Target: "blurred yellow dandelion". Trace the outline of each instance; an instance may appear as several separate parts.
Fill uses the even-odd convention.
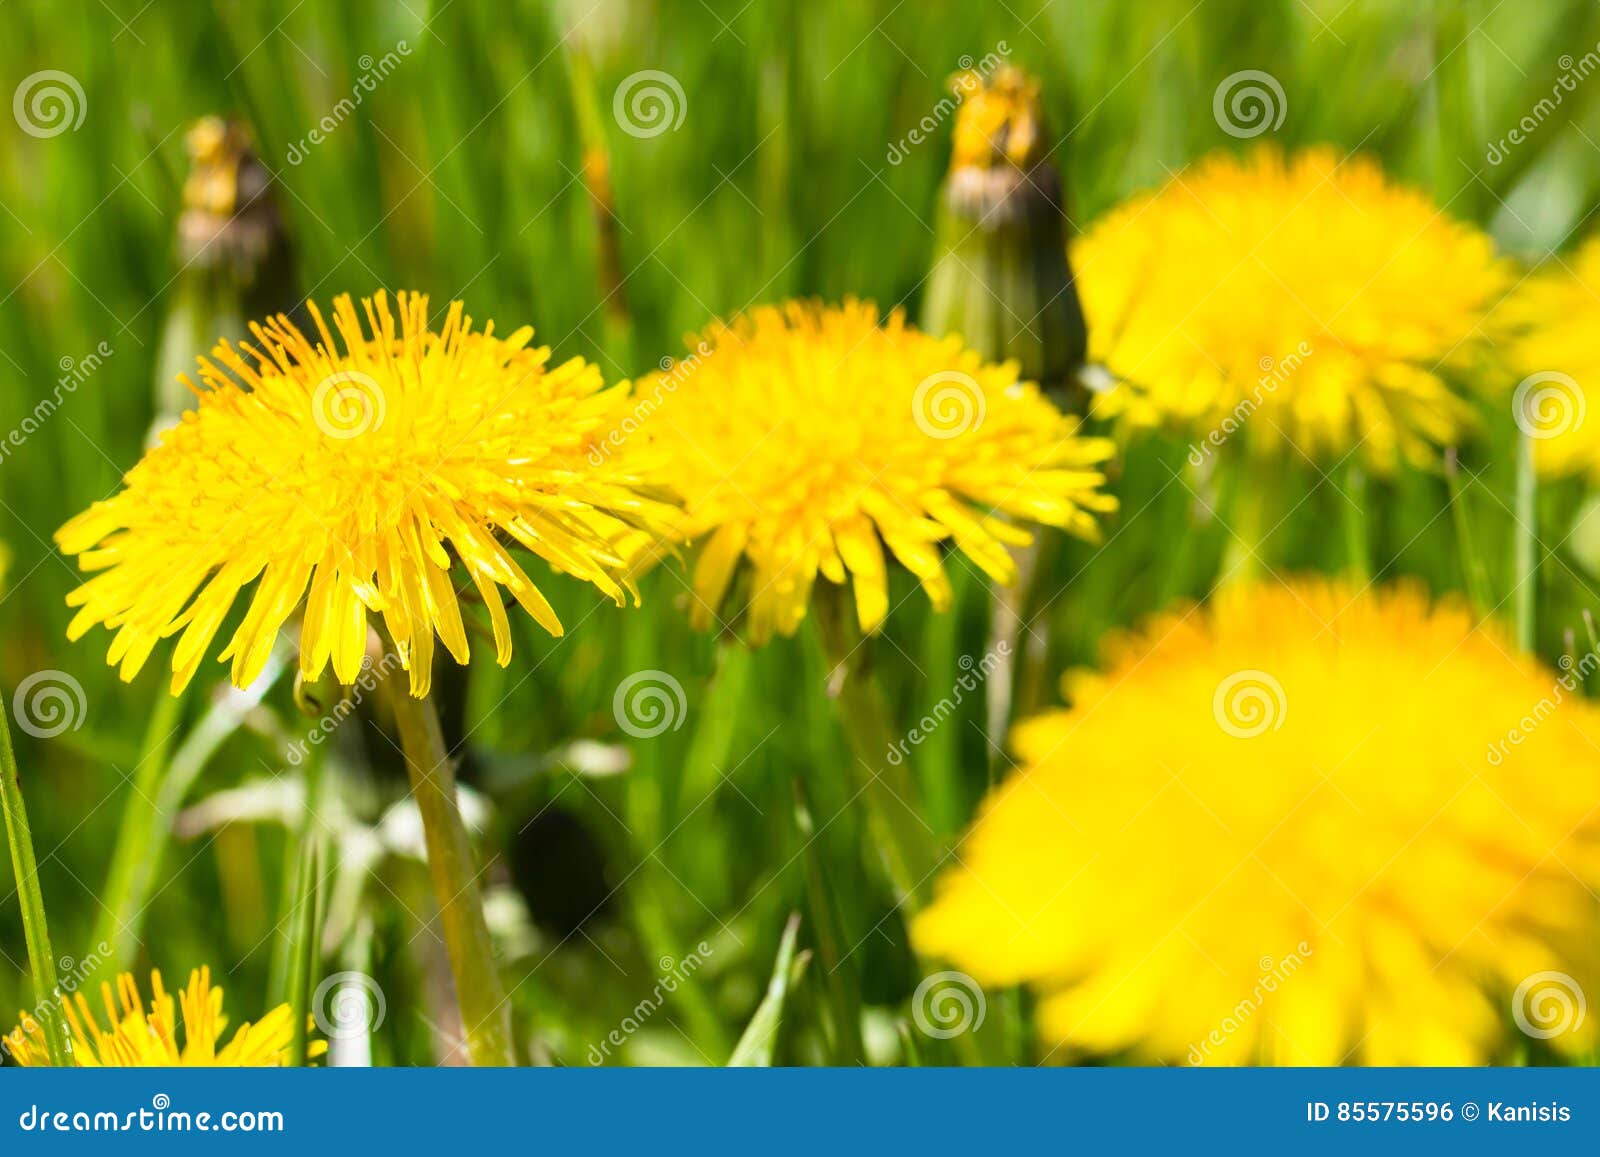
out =
[[[1201,1064],[1475,1064],[1511,1056],[1511,1042],[1538,1039],[1570,1054],[1592,1047],[1595,1023],[1577,1010],[1594,981],[1593,893],[1600,880],[1600,712],[1578,693],[1581,670],[1547,671],[1454,603],[1431,604],[1419,586],[1363,592],[1321,580],[1287,585],[1226,587],[1208,608],[1164,615],[1110,647],[1104,672],[1069,681],[1071,707],[1023,723],[1012,739],[1021,769],[987,804],[913,934],[921,951],[949,959],[985,984],[1033,983],[1041,992],[1040,1028],[1061,1056],[1128,1054],[1149,1061]],[[1567,988],[1570,1014],[1550,1003],[1549,980]]]
[[[1534,461],[1540,473],[1550,478],[1578,474],[1600,481],[1600,412],[1590,413],[1589,395],[1600,383],[1600,351],[1594,338],[1600,327],[1600,240],[1598,236],[1585,244],[1570,259],[1554,261],[1522,283],[1496,315],[1496,329],[1504,335],[1507,358],[1518,381],[1510,401],[1515,422],[1532,440]]]
[[[151,1000],[147,1008],[131,973],[117,976],[115,995],[110,984],[100,986],[105,1025],[103,1029],[88,999],[80,993],[60,1000],[72,1041],[72,1063],[78,1067],[279,1067],[288,1063],[294,1025],[289,1004],[279,1005],[257,1022],[244,1024],[223,1044],[228,1019],[223,1013],[223,989],[211,985],[208,967],[191,972],[187,986],[175,998],[165,990],[159,971],[151,973]],[[23,1013],[20,1025],[3,1039],[7,1050],[22,1066],[47,1066],[49,1062],[43,1032],[36,1018]],[[310,1056],[326,1053],[326,1042],[314,1041],[307,1046]]]
[[[1289,157],[1264,147],[1245,158],[1219,154],[1175,175],[1158,191],[1132,198],[1091,228],[1074,249],[1092,343],[1091,358],[1107,366],[1120,383],[1099,398],[1097,412],[1121,416],[1135,426],[1168,425],[1199,439],[1202,453],[1242,428],[1247,445],[1281,451],[1290,445],[1313,457],[1342,456],[1357,449],[1380,469],[1456,439],[1473,419],[1468,401],[1450,384],[1449,375],[1483,354],[1480,323],[1511,283],[1509,270],[1483,232],[1449,217],[1421,193],[1390,182],[1374,160],[1318,148]]]
[[[400,293],[397,320],[385,293],[362,301],[366,330],[349,296],[335,299],[332,334],[313,303],[314,342],[282,315],[252,327],[256,343],[220,344],[200,365],[199,405],[126,475],[124,489],[71,520],[56,535],[59,547],[94,575],[68,597],[80,609],[69,628],[72,639],[99,623],[116,631],[108,657],[131,680],[161,638],[178,635],[172,658],[174,692],[186,686],[243,587],[256,583],[247,612],[223,652],[237,684],[247,685],[263,667],[280,626],[301,608],[300,670],[315,679],[330,662],[341,683],[354,682],[367,648],[368,614],[380,614],[418,697],[428,688],[435,634],[456,661],[466,663],[469,645],[457,595],[469,582],[487,608],[500,664],[510,661],[511,637],[500,586],[552,634],[563,630],[552,608],[507,549],[517,544],[622,603],[627,582],[617,544],[625,533],[655,534],[676,514],[641,469],[644,454],[594,455],[595,441],[630,408],[627,388],[605,389],[597,369],[575,358],[551,369],[548,348],[530,348],[531,328],[497,338],[491,324],[475,334],[460,302],[452,303],[439,330],[431,329],[426,296]]]
[[[851,301],[837,307],[797,302],[754,310],[704,333],[693,356],[638,388],[660,402],[650,424],[686,505],[686,537],[704,540],[694,571],[694,622],[708,626],[729,589],[741,559],[750,561],[749,633],[754,642],[797,630],[818,574],[841,586],[852,581],[861,628],[876,630],[889,610],[887,558],[892,557],[918,578],[937,609],[948,605],[951,592],[940,550],[947,541],[998,582],[1009,582],[1015,569],[1005,544],[1027,543],[1031,536],[998,515],[1065,528],[1084,537],[1096,534],[1095,513],[1115,509],[1097,465],[1112,453],[1109,441],[1078,436],[1077,421],[1062,414],[1030,383],[1019,382],[1015,363],[986,364],[957,337],[935,338],[907,325],[898,310],[881,320],[874,305]]]

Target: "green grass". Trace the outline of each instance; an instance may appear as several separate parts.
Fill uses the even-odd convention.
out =
[[[882,0],[602,3],[143,4],[141,0],[10,0],[0,52],[8,87],[42,68],[70,72],[86,95],[82,126],[46,140],[10,130],[0,161],[0,428],[13,430],[56,385],[62,363],[108,343],[114,352],[35,433],[0,459],[0,534],[12,555],[0,617],[0,688],[53,668],[81,682],[88,707],[82,728],[45,741],[16,736],[56,953],[83,960],[103,931],[109,854],[141,776],[148,724],[166,690],[157,661],[129,686],[103,664],[105,633],[69,645],[64,597],[77,578],[49,541],[63,520],[109,492],[140,454],[157,387],[156,352],[184,277],[172,247],[188,123],[230,110],[251,120],[277,186],[305,295],[413,287],[509,326],[529,320],[557,355],[597,358],[610,379],[646,372],[713,316],[791,295],[865,296],[917,310],[931,256],[933,203],[948,151],[948,125],[894,166],[885,155],[939,100],[960,59],[997,50],[1040,75],[1075,228],[1194,157],[1240,144],[1217,129],[1209,100],[1220,78],[1244,68],[1270,70],[1289,96],[1279,143],[1361,146],[1525,258],[1575,244],[1600,187],[1600,78],[1587,81],[1500,166],[1484,152],[1550,90],[1564,54],[1581,56],[1600,40],[1600,9],[1582,0],[1529,4],[1235,0],[890,4]],[[517,1025],[536,1059],[578,1064],[654,990],[667,958],[700,962],[607,1063],[725,1063],[736,1045],[783,1063],[839,1060],[851,1047],[818,1030],[840,1008],[867,1007],[869,1054],[900,1057],[894,1025],[918,979],[893,902],[873,870],[814,634],[739,656],[688,630],[680,571],[650,575],[643,610],[620,613],[565,578],[548,584],[570,636],[556,642],[522,621],[510,670],[475,664],[461,711],[473,750],[462,776],[493,799],[491,890],[527,889],[544,920],[504,947]],[[177,973],[207,961],[224,977],[235,1022],[284,997],[301,830],[267,821],[168,842],[154,860],[135,962]],[[1092,660],[1099,637],[1174,599],[1202,595],[1216,573],[1225,534],[1176,483],[1186,446],[1149,437],[1131,450],[1114,481],[1124,506],[1101,549],[1072,544],[1060,564],[1072,586],[1052,607],[1052,672]],[[362,886],[350,937],[331,946],[323,968],[370,971],[385,991],[389,1016],[374,1048],[379,1063],[432,1063],[441,969],[425,869],[412,859],[384,857]],[[1469,576],[1442,474],[1369,480],[1371,568],[1465,591]],[[609,146],[629,327],[608,324],[565,32],[590,58],[600,127]],[[897,732],[949,690],[949,645],[938,655],[924,600],[903,585],[879,656]],[[1463,508],[1495,604],[1511,590],[1512,447],[1491,441],[1464,449]],[[1263,544],[1275,567],[1335,570],[1347,562],[1338,495],[1307,467],[1271,495],[1284,522]],[[287,680],[267,697],[268,711],[224,739],[184,799],[188,804],[284,770],[282,736],[304,733]],[[920,769],[944,832],[958,831],[989,781],[991,754],[978,701],[966,703]],[[1562,543],[1582,495],[1569,486],[1541,493],[1540,649],[1552,656],[1594,598]],[[352,723],[330,759],[353,822],[372,824],[406,789],[383,739]],[[684,725],[643,741],[618,732],[611,696],[631,671],[667,670],[685,689]],[[670,72],[687,94],[682,126],[646,140],[622,132],[610,112],[616,86],[643,68]],[[0,1009],[31,1005],[20,912],[8,873],[0,873]],[[403,39],[409,54],[300,164],[284,161],[295,143]],[[963,574],[954,653],[980,655],[987,627],[987,589]],[[578,738],[625,746],[634,763],[628,775],[575,775],[565,745]],[[994,1014],[989,1059],[1029,1060],[1025,999]],[[801,962],[774,970],[789,913],[799,911]],[[215,688],[197,685],[178,712],[181,742]],[[959,1059],[946,1041],[917,1039],[924,1064]],[[773,995],[753,1036],[744,1035],[771,982]]]

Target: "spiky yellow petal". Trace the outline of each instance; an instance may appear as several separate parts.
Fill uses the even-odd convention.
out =
[[[1288,158],[1266,146],[1243,158],[1220,153],[1174,175],[1159,191],[1134,197],[1091,227],[1073,250],[1091,337],[1091,358],[1107,366],[1119,383],[1098,399],[1097,411],[1137,424],[1177,428],[1205,454],[1237,435],[1253,447],[1334,459],[1359,449],[1366,462],[1385,468],[1456,438],[1473,416],[1450,374],[1484,354],[1481,323],[1513,280],[1486,234],[1447,215],[1421,193],[1392,183],[1372,159],[1316,148]]]
[[[849,301],[838,307],[800,301],[759,309],[713,326],[693,342],[695,352],[674,367],[640,383],[639,393],[652,401],[648,425],[686,503],[685,536],[705,540],[695,565],[693,619],[706,626],[719,614],[740,560],[750,563],[748,635],[756,642],[797,630],[816,580],[853,583],[861,628],[877,630],[889,611],[887,560],[891,557],[916,576],[937,608],[948,604],[950,587],[941,552],[952,545],[997,579],[1009,578],[1011,562],[1000,543],[1028,540],[989,517],[992,512],[1093,533],[1091,514],[1115,509],[1096,466],[1112,453],[1109,441],[1078,436],[1077,421],[1062,414],[1030,383],[1019,382],[1016,364],[988,365],[958,337],[936,338],[908,326],[899,310],[882,319],[872,304]]]
[[[131,680],[162,638],[179,635],[172,658],[174,692],[190,682],[242,589],[255,584],[242,620],[221,653],[241,687],[261,672],[280,628],[299,611],[301,673],[314,680],[330,662],[341,682],[354,682],[367,651],[369,616],[381,616],[418,695],[425,693],[435,637],[458,663],[468,661],[468,640],[457,593],[475,585],[489,605],[499,663],[510,660],[509,634],[494,586],[504,586],[548,631],[561,632],[555,613],[499,541],[513,541],[620,602],[626,572],[615,545],[624,533],[664,531],[676,510],[662,499],[637,443],[627,455],[596,453],[596,441],[630,410],[627,386],[605,389],[597,369],[577,358],[550,369],[548,349],[529,349],[529,328],[498,339],[491,324],[478,333],[457,301],[435,331],[423,295],[380,293],[357,306],[347,295],[335,300],[331,328],[311,303],[312,338],[282,315],[252,327],[254,343],[220,344],[200,366],[199,404],[126,476],[123,490],[72,519],[56,535],[61,549],[94,574],[67,599],[80,609],[69,630],[74,639],[98,623],[116,631],[108,657]]]

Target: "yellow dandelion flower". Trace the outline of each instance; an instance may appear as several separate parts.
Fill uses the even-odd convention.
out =
[[[1590,413],[1589,395],[1600,383],[1600,350],[1596,350],[1594,335],[1600,324],[1600,240],[1600,236],[1585,243],[1571,259],[1554,261],[1522,283],[1496,316],[1496,327],[1505,335],[1507,359],[1519,381],[1511,400],[1515,421],[1531,437],[1535,466],[1543,476],[1558,477],[1580,474],[1600,481],[1600,412]]]
[[[256,343],[220,344],[200,365],[199,405],[126,475],[124,489],[71,520],[56,535],[60,548],[95,574],[69,596],[74,640],[98,623],[116,631],[108,658],[131,680],[160,639],[177,634],[172,660],[174,692],[187,685],[243,587],[256,583],[248,609],[222,653],[240,686],[259,674],[280,626],[300,609],[300,669],[314,680],[328,664],[346,685],[357,679],[366,650],[369,613],[381,615],[418,697],[427,691],[436,634],[455,661],[466,663],[469,647],[457,593],[470,584],[487,609],[500,665],[510,661],[511,637],[500,586],[553,635],[563,630],[549,603],[507,550],[517,544],[622,603],[628,583],[615,543],[630,529],[663,530],[675,513],[639,472],[644,455],[594,455],[595,442],[630,406],[626,387],[605,389],[597,369],[577,358],[550,368],[548,348],[530,348],[531,328],[496,337],[491,324],[475,334],[460,302],[452,303],[438,332],[430,327],[426,296],[400,293],[397,320],[385,293],[362,301],[366,330],[349,296],[334,300],[333,335],[313,303],[314,342],[281,315],[251,329]]]
[[[638,387],[655,408],[650,422],[659,450],[672,462],[673,482],[686,501],[686,537],[705,540],[694,569],[694,622],[705,628],[726,596],[741,558],[750,561],[749,634],[754,642],[798,629],[818,574],[841,586],[852,580],[861,629],[875,631],[889,611],[886,546],[890,555],[916,576],[938,609],[952,597],[939,548],[948,541],[998,582],[1010,581],[1014,567],[1004,544],[1029,542],[1029,534],[996,517],[1001,514],[1094,535],[1094,512],[1115,509],[1096,464],[1111,454],[1109,441],[1078,437],[1076,420],[1063,415],[1030,383],[1019,382],[1015,363],[987,364],[958,337],[936,338],[908,326],[899,310],[882,320],[872,304],[851,301],[839,307],[797,302],[757,309],[704,332],[690,358]]]
[[[1417,586],[1362,592],[1322,580],[1267,587],[1229,586],[1205,609],[1165,615],[1110,646],[1105,672],[1069,682],[1071,707],[1025,722],[1012,739],[1022,770],[988,802],[913,934],[921,951],[947,958],[985,984],[1033,983],[1041,992],[1040,1025],[1059,1056],[1124,1054],[1170,1063],[1473,1064],[1504,1058],[1535,1035],[1570,1053],[1593,1047],[1594,1021],[1570,1014],[1595,981],[1593,892],[1599,882],[1600,712],[1579,694],[1581,670],[1547,671],[1455,603],[1432,604]]]
[[[147,1008],[131,973],[117,976],[115,995],[110,984],[101,984],[101,998],[107,1027],[102,1028],[89,1001],[80,992],[60,1000],[71,1035],[73,1064],[77,1067],[279,1067],[288,1063],[294,1027],[290,1005],[279,1005],[254,1024],[245,1023],[223,1044],[228,1019],[223,1013],[223,989],[211,985],[208,967],[192,971],[187,986],[175,997],[165,990],[159,970],[151,974],[151,1001]],[[20,1025],[3,1039],[4,1048],[23,1066],[47,1066],[49,1062],[43,1031],[36,1018],[23,1013]],[[315,1057],[326,1052],[326,1042],[313,1041],[307,1051]]]
[[[1469,405],[1446,376],[1483,352],[1478,325],[1510,283],[1510,273],[1483,232],[1448,217],[1420,192],[1391,183],[1373,160],[1318,148],[1287,158],[1265,147],[1245,158],[1219,154],[1175,175],[1161,190],[1131,199],[1093,227],[1074,248],[1094,358],[1120,381],[1099,399],[1098,412],[1122,416],[1134,426],[1165,424],[1199,439],[1204,452],[1242,428],[1248,445],[1279,451],[1291,446],[1312,457],[1342,456],[1360,447],[1369,463],[1382,469],[1457,438],[1473,419]]]

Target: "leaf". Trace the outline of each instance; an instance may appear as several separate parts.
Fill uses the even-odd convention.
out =
[[[799,981],[810,953],[796,961],[795,951],[800,922],[799,913],[793,913],[787,922],[767,991],[728,1061],[727,1067],[771,1067],[776,1037],[788,992]]]

